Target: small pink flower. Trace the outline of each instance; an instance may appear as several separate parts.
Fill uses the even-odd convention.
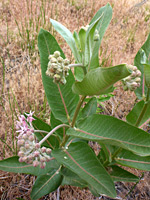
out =
[[[31,110],[29,114],[25,113],[27,116],[27,122],[32,123],[33,120],[35,120],[32,116],[34,112],[31,112]]]

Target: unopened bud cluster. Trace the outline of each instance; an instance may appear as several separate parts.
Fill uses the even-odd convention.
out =
[[[126,92],[126,90],[130,90],[132,91],[136,89],[140,86],[141,78],[140,79],[141,74],[140,70],[138,70],[136,66],[130,65],[126,65],[126,66],[132,73],[131,75],[123,79],[122,80],[123,84],[123,88]]]
[[[44,147],[40,147],[40,145],[36,140],[36,138],[34,134],[34,129],[31,124],[34,119],[32,116],[33,113],[28,114],[27,120],[22,114],[19,118],[19,120],[17,123],[17,128],[19,133],[21,133],[18,136],[18,142],[17,142],[19,149],[18,155],[19,157],[19,162],[24,162],[28,164],[32,164],[35,167],[40,166],[40,168],[45,168],[47,162],[51,160],[50,154],[52,149]],[[30,122],[30,126],[28,123],[26,122]]]
[[[96,28],[95,32],[93,40],[94,38],[94,41],[98,41],[100,37],[99,34],[98,30]]]
[[[53,78],[53,82],[56,83],[66,84],[66,78],[69,74],[69,68],[68,64],[69,66],[69,61],[68,59],[64,59],[60,56],[60,52],[59,51],[55,51],[53,55],[49,55],[49,59],[48,66],[46,73],[46,75],[51,76],[49,77]]]

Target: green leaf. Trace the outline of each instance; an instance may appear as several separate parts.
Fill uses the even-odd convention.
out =
[[[81,49],[81,53],[84,54],[85,48],[86,36],[86,32],[85,28],[82,28],[82,26],[79,32],[79,36]]]
[[[65,40],[70,47],[75,58],[77,62],[81,62],[81,58],[79,53],[78,53],[75,41],[73,36],[71,32],[64,26],[58,22],[52,19],[50,19],[50,21],[55,29]]]
[[[33,186],[31,193],[31,198],[32,200],[36,200],[43,196],[56,190],[60,185],[62,181],[63,176],[61,175],[59,171],[52,169],[51,169],[48,174],[40,176],[38,176]]]
[[[84,107],[82,110],[82,117],[85,118],[90,116],[91,115],[95,114],[97,109],[97,101],[96,97],[92,97]]]
[[[62,122],[54,117],[53,113],[51,111],[51,117],[50,121],[52,129],[53,129],[57,126],[61,124],[62,124]],[[58,129],[55,131],[55,134],[60,137],[61,140],[63,137],[63,127]],[[66,131],[66,128],[65,129]]]
[[[38,38],[38,45],[40,53],[41,66],[42,72],[42,79],[44,87],[48,102],[55,117],[57,119],[63,122],[63,123],[67,123],[68,121],[66,111],[66,109],[71,118],[78,102],[79,98],[78,96],[73,94],[71,89],[74,82],[74,77],[71,71],[70,70],[69,75],[66,79],[68,84],[58,86],[54,84],[52,79],[48,77],[45,73],[47,69],[48,61],[48,57],[50,53],[52,54],[57,50],[61,52],[61,55],[64,59],[64,55],[62,51],[54,37],[48,32],[42,29],[41,28]],[[62,97],[65,103],[65,109],[62,101]]]
[[[88,187],[88,183],[86,182],[78,176],[78,175],[67,168],[62,168],[61,172],[64,177],[62,182],[61,185],[69,185],[83,188],[84,187]]]
[[[96,43],[99,41],[94,41],[94,37],[95,31],[100,20],[102,19],[103,13],[91,24],[90,24],[86,32],[85,45],[84,60],[84,65],[88,65],[90,62],[90,67],[91,65],[92,56],[94,56],[93,53],[93,51],[95,51],[94,49],[96,45]],[[96,66],[95,67],[97,67],[99,66],[99,62],[98,61],[97,66],[96,64],[95,62],[95,64]],[[97,49],[98,51],[99,53],[99,48]],[[92,66],[91,68],[93,68]]]
[[[92,149],[86,143],[82,142],[76,142],[78,143],[74,143],[70,144],[68,150],[65,149],[55,150],[52,151],[52,154],[58,161],[59,162],[78,175],[81,179],[85,180],[88,184],[93,186],[96,191],[100,194],[104,194],[111,197],[115,197],[116,195],[115,189],[111,178],[108,174],[104,167],[100,163]]]
[[[140,179],[138,177],[131,173],[125,170],[120,167],[113,165],[115,166],[111,166],[112,170],[110,174],[113,180],[113,181],[118,182],[118,181],[129,182],[136,182]]]
[[[145,102],[143,99],[142,101],[138,102],[130,112],[127,116],[126,118],[127,122],[133,125],[135,125],[142,110],[144,106]],[[150,103],[148,103],[148,106],[146,111],[139,125],[140,126],[146,122],[150,117]]]
[[[144,66],[144,73],[145,79],[145,83],[148,88],[150,88],[150,64],[143,64]]]
[[[116,162],[120,165],[126,166],[134,168],[141,170],[148,171],[150,171],[150,156],[145,156],[145,157],[137,155],[135,155],[135,154],[131,152],[126,150],[122,150],[115,159]]]
[[[79,51],[80,51],[81,48],[79,35],[78,35],[76,31],[74,31],[73,36],[75,40],[76,45]]]
[[[121,147],[129,150],[139,155],[146,156],[150,155],[150,134],[127,123],[111,116],[101,115],[99,115],[95,114],[81,121],[77,124],[77,128],[73,129],[73,127],[71,130],[71,128],[67,130],[67,134],[72,136],[79,137],[84,139],[96,141],[100,141],[106,144],[109,144]]]
[[[87,73],[87,74],[83,80],[83,81],[74,83],[72,89],[74,93],[82,95],[94,95],[105,94],[113,91],[113,84],[122,79],[130,75],[130,73],[126,67],[126,64],[122,64],[120,65],[119,65],[111,67],[100,67],[96,69],[94,69]]]
[[[96,42],[93,48],[92,55],[90,63],[90,69],[91,69],[95,68],[99,66],[99,50],[102,39],[107,28],[111,20],[112,16],[112,9],[109,3],[107,5],[99,9],[95,16],[93,18],[90,23],[91,24],[95,21],[101,16],[102,16],[102,18],[98,24],[96,28],[99,32],[100,37],[99,41]]]
[[[135,93],[138,98],[141,99],[143,98],[143,82],[144,84],[143,79],[144,70],[143,63],[147,62],[145,63],[149,64],[148,63],[150,64],[150,60],[147,60],[148,57],[149,59],[150,49],[150,34],[149,34],[147,39],[143,46],[140,49],[137,53],[134,60],[134,65],[138,67],[138,68],[141,72],[142,73],[141,78],[141,82],[140,87],[135,90]],[[147,88],[145,87],[144,86],[145,90],[144,88],[145,92],[145,96],[146,96]]]
[[[9,172],[20,173],[31,174],[36,176],[41,175],[42,175],[46,174],[49,170],[50,166],[52,168],[57,168],[59,166],[56,160],[51,160],[51,161],[46,163],[46,167],[43,169],[42,170],[39,166],[37,167],[33,167],[32,164],[21,163],[18,161],[19,157],[17,156],[13,156],[15,157],[11,157],[7,159],[3,160],[0,161],[0,170]]]
[[[40,119],[34,116],[33,116],[35,120],[32,122],[33,125],[36,130],[43,130],[49,132],[51,131],[51,129],[50,125],[46,123]],[[52,135],[41,145],[43,146],[52,148],[52,149],[60,147],[59,146],[59,141],[56,135],[52,134],[54,135]],[[35,134],[38,140],[39,141],[43,139],[47,134],[45,133],[40,132],[36,132]]]

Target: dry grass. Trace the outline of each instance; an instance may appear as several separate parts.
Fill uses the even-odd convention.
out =
[[[1,147],[0,154],[1,159],[11,156],[16,154],[17,150],[15,138],[15,123],[18,113],[29,112],[30,109],[35,110],[35,114],[47,121],[49,109],[45,99],[44,94],[41,77],[39,57],[37,47],[37,37],[40,27],[44,28],[50,31],[56,36],[56,32],[52,28],[49,22],[49,18],[56,19],[72,31],[77,30],[83,25],[88,23],[99,8],[107,3],[107,0],[98,1],[94,0],[32,0],[25,0],[21,1],[13,0],[0,0],[0,25],[1,29],[0,36],[0,57],[1,61],[0,66],[0,118],[0,139],[4,142],[0,142]],[[113,8],[113,18],[102,42],[101,50],[102,54],[100,59],[104,66],[113,65],[121,63],[128,63],[133,64],[133,60],[138,50],[144,42],[150,30],[150,3],[147,1],[144,5],[137,4],[137,0],[133,1],[127,0],[109,0]],[[28,175],[15,175],[10,173],[0,172],[0,192],[1,200],[12,200],[23,196],[24,199],[29,199],[31,188],[35,178]],[[115,116],[122,119],[132,107],[134,103],[135,97],[133,93],[125,92],[119,87],[115,92],[116,97],[105,103],[107,113]],[[95,199],[88,190],[80,190],[76,188],[67,186],[60,189],[60,199],[66,200],[81,199]],[[149,190],[150,183],[148,178],[149,173],[146,173],[147,177],[140,183],[135,191],[139,191],[136,197],[133,192],[134,197],[130,197],[127,199],[150,199]],[[70,56],[70,50],[62,38],[58,34],[57,38],[60,43],[63,50],[67,56]],[[132,184],[123,186],[124,189],[121,196],[126,195]],[[41,199],[56,199],[56,192]],[[139,175],[139,172],[133,171]]]

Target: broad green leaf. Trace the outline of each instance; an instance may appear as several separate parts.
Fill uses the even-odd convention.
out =
[[[65,40],[70,47],[75,58],[77,62],[81,62],[81,58],[79,53],[78,52],[74,38],[71,32],[64,26],[58,22],[52,19],[50,19],[50,21],[55,29]]]
[[[144,84],[143,79],[144,69],[143,62],[146,62],[144,61],[148,62],[147,64],[149,63],[150,65],[150,60],[146,61],[146,59],[147,58],[149,58],[150,50],[150,34],[149,34],[147,39],[143,46],[140,49],[137,53],[134,60],[134,65],[138,67],[138,68],[141,72],[142,73],[141,78],[141,83],[140,87],[135,90],[135,93],[138,98],[141,99],[143,98],[143,92],[142,87],[143,89],[143,82]],[[145,97],[146,95],[147,89],[145,86]],[[146,58],[144,57],[146,56]]]
[[[120,165],[126,166],[134,168],[141,170],[148,171],[150,171],[150,156],[146,156],[146,157],[135,155],[135,154],[131,152],[126,150],[122,150],[120,154],[118,154],[118,155],[115,159],[116,162]]]
[[[42,169],[39,167],[33,167],[31,164],[21,163],[18,161],[19,157],[17,156],[13,156],[15,157],[11,157],[7,159],[3,160],[0,161],[0,170],[6,171],[9,172],[20,173],[31,174],[37,176],[47,174],[45,173],[49,172],[49,168],[51,167],[52,168],[57,168],[59,166],[56,160],[51,160],[51,161],[46,163],[46,167],[43,169]]]
[[[145,102],[143,99],[142,101],[138,102],[134,107],[130,113],[128,114],[126,118],[127,122],[133,125],[135,125],[137,121],[140,114],[141,113],[144,106]],[[148,106],[146,111],[139,125],[140,126],[146,122],[150,117],[150,103],[148,103]]]
[[[70,144],[68,149],[64,149],[54,150],[53,149],[52,154],[58,161],[58,162],[64,165],[69,169],[75,173],[82,179],[86,181],[89,185],[93,186],[96,191],[100,194],[104,194],[111,197],[115,197],[116,195],[114,185],[111,178],[105,169],[99,161],[96,156],[92,149],[84,142],[76,142],[78,143],[74,143]]]
[[[80,51],[81,48],[79,35],[78,35],[76,31],[74,31],[73,36],[75,40],[76,45],[79,51]]]
[[[62,124],[62,122],[54,117],[53,113],[51,111],[51,117],[50,121],[52,129],[53,129],[57,126],[61,124]],[[63,128],[64,127],[60,128],[55,131],[56,135],[60,137],[61,140],[63,137]],[[66,131],[66,126],[65,129]]]
[[[34,116],[33,116],[35,120],[32,123],[35,129],[38,130],[43,130],[49,132],[51,131],[51,129],[50,125],[49,125],[40,119]],[[53,149],[56,148],[60,147],[59,146],[59,141],[56,135],[52,134],[54,135],[52,135],[41,145],[44,146],[49,147]],[[36,132],[35,134],[37,138],[39,141],[43,139],[47,134],[42,132]]]
[[[89,26],[86,32],[85,45],[84,60],[84,65],[88,65],[90,63],[91,66],[92,55],[93,57],[93,52],[97,42],[100,42],[98,41],[94,41],[94,36],[96,28],[98,24],[102,18],[103,12],[102,15],[100,15],[98,19],[97,19],[91,24]],[[100,66],[99,65],[99,62],[98,62],[96,67]],[[99,53],[99,48],[97,49],[98,51]]]
[[[131,173],[125,170],[120,167],[113,165],[115,166],[111,166],[112,170],[110,174],[113,180],[113,181],[118,182],[118,181],[129,182],[136,182],[140,179],[138,177]]]
[[[112,16],[112,9],[109,3],[107,5],[99,9],[98,11],[93,18],[90,23],[91,24],[95,21],[101,16],[102,16],[102,20],[101,18],[100,23],[98,23],[97,27],[96,27],[99,32],[100,37],[99,41],[96,42],[93,48],[92,55],[90,63],[90,69],[91,69],[95,68],[99,66],[99,50],[102,39],[107,28],[111,20]]]
[[[38,176],[33,186],[31,193],[31,199],[33,200],[37,200],[41,197],[54,191],[59,187],[62,181],[63,177],[60,173],[60,172],[55,169],[54,171],[54,169],[50,169],[49,173],[45,175]]]
[[[86,182],[78,176],[78,175],[67,168],[62,168],[61,172],[63,176],[63,180],[61,184],[62,185],[69,185],[79,187],[83,188],[81,187],[88,187],[88,183]]]
[[[67,84],[63,85],[59,85],[59,89],[56,84],[54,84],[52,79],[48,77],[45,73],[47,69],[48,61],[48,57],[50,53],[52,54],[57,50],[61,52],[61,55],[64,59],[64,55],[62,51],[54,37],[48,32],[42,29],[41,28],[38,38],[38,44],[40,55],[42,74],[42,79],[44,87],[48,102],[55,117],[57,119],[63,122],[64,123],[68,122],[67,118],[66,109],[69,114],[71,118],[76,107],[76,105],[79,99],[79,97],[73,94],[71,89],[74,82],[75,81],[73,75],[71,71],[70,70],[69,75],[67,78]],[[62,98],[64,99],[66,110],[64,107],[64,105],[62,102]]]
[[[150,155],[150,134],[127,123],[111,116],[101,115],[96,114],[94,115],[89,117],[79,122],[76,129],[71,128],[67,130],[67,134],[72,136],[79,137],[84,139],[103,142],[104,144],[108,144],[118,146],[131,151],[137,154],[142,156],[146,156]]]
[[[144,73],[145,79],[145,83],[148,88],[150,88],[150,64],[143,64],[144,66]]]
[[[95,114],[97,109],[97,101],[96,97],[92,97],[84,107],[82,110],[82,117],[85,118],[90,116],[91,115]]]
[[[86,35],[86,31],[84,27],[83,29],[82,26],[79,32],[79,36],[81,49],[81,53],[84,54],[85,48]]]
[[[105,94],[113,91],[113,84],[122,79],[130,75],[130,73],[126,67],[126,64],[122,64],[120,65],[119,65],[111,67],[100,67],[96,69],[94,69],[88,72],[83,81],[74,83],[72,89],[74,93],[82,95],[94,95]]]

